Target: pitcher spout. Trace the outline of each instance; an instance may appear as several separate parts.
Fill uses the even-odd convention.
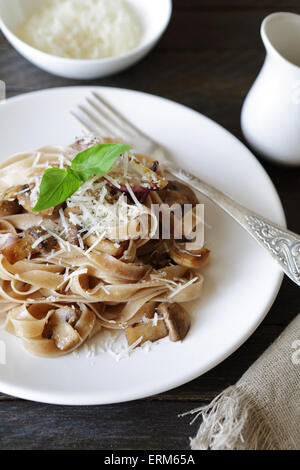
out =
[[[297,68],[300,76],[300,15],[287,12],[277,12],[279,13],[274,13],[266,17],[263,22],[261,28],[261,36],[267,52],[272,58],[276,59],[280,63]]]
[[[262,23],[261,34],[267,53],[266,59],[261,71],[247,96],[242,109],[241,124],[244,135],[249,144],[261,155],[274,161],[292,165],[300,165],[300,37],[300,15],[282,12],[269,15]]]

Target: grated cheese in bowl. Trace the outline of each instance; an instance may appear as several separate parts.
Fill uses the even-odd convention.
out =
[[[50,0],[42,7],[31,14],[16,33],[18,37],[31,46],[42,51],[56,56],[77,59],[97,59],[118,56],[131,50],[139,45],[141,38],[141,24],[135,13],[126,0]]]

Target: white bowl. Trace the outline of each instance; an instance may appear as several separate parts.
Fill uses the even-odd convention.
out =
[[[18,27],[32,11],[44,4],[46,0],[0,0],[0,26],[3,33],[16,50],[31,62],[42,69],[53,74],[67,78],[80,79],[93,79],[114,74],[129,67],[141,59],[153,48],[160,38],[167,27],[171,17],[172,9],[172,0],[128,0],[136,12],[142,24],[143,33],[141,41],[139,46],[131,51],[120,56],[93,60],[64,58],[48,54],[32,47],[17,37],[14,33]]]

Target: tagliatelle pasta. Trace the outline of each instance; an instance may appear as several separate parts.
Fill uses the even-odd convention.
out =
[[[163,240],[153,235],[159,231],[160,220],[153,216],[152,203],[189,203],[194,207],[198,199],[190,189],[176,182],[167,182],[156,164],[148,157],[139,156],[130,151],[121,156],[107,175],[93,176],[72,196],[58,206],[38,212],[31,211],[38,199],[41,180],[46,168],[65,168],[79,152],[93,145],[111,141],[82,139],[69,147],[53,146],[45,147],[36,152],[19,154],[9,158],[0,167],[0,304],[6,318],[4,329],[21,339],[26,350],[35,355],[53,357],[72,352],[102,329],[125,330],[130,346],[139,345],[148,340],[153,341],[169,334],[171,338],[183,339],[189,328],[188,315],[180,304],[199,298],[203,284],[203,276],[198,270],[208,259],[209,251],[204,248],[187,253],[182,244],[184,240]],[[172,257],[175,248],[177,255],[176,262]]]

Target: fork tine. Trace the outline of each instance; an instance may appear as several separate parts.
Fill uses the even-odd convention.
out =
[[[128,132],[114,119],[112,117],[108,116],[106,112],[101,109],[98,104],[93,102],[90,98],[87,98],[87,102],[91,109],[90,113],[93,115],[95,121],[96,121],[100,124],[101,128],[105,128],[108,133],[107,135],[125,140],[134,140],[135,136]]]
[[[148,139],[148,140],[152,140],[150,138],[139,129],[135,126],[124,116],[118,111],[111,106],[104,98],[97,93],[96,92],[92,92],[92,94],[95,98],[102,106],[105,109],[106,113],[110,115],[117,123],[119,127],[119,128],[123,129],[127,128],[127,131],[131,133],[134,136],[142,136]]]
[[[101,137],[108,137],[117,138],[134,145],[136,149],[140,149],[144,153],[151,155],[161,148],[160,145],[141,131],[132,124],[100,96],[97,92],[92,92],[92,97],[87,97],[84,105],[78,105],[76,111],[72,113],[74,117],[82,123],[86,129],[87,129],[95,135]]]
[[[78,114],[74,111],[71,111],[71,113],[76,119],[77,120],[91,133],[95,135],[97,135],[98,131],[88,122],[84,119]]]
[[[136,137],[136,133],[135,133],[129,129],[126,129],[126,126],[123,125],[120,120],[116,114],[115,112],[113,115],[112,111],[107,111],[107,109],[105,105],[103,106],[100,100],[96,102],[89,98],[87,98],[87,101],[97,114],[98,115],[100,115],[105,118],[106,122],[111,124],[113,127],[114,131],[119,133],[119,135],[125,135],[127,138],[130,134],[132,137]]]
[[[101,116],[97,115],[97,116],[85,106],[81,105],[77,106],[84,115],[92,124],[97,130],[100,136],[111,135],[112,135],[112,129],[107,125],[103,119],[101,119]],[[118,137],[115,134],[114,137]]]

